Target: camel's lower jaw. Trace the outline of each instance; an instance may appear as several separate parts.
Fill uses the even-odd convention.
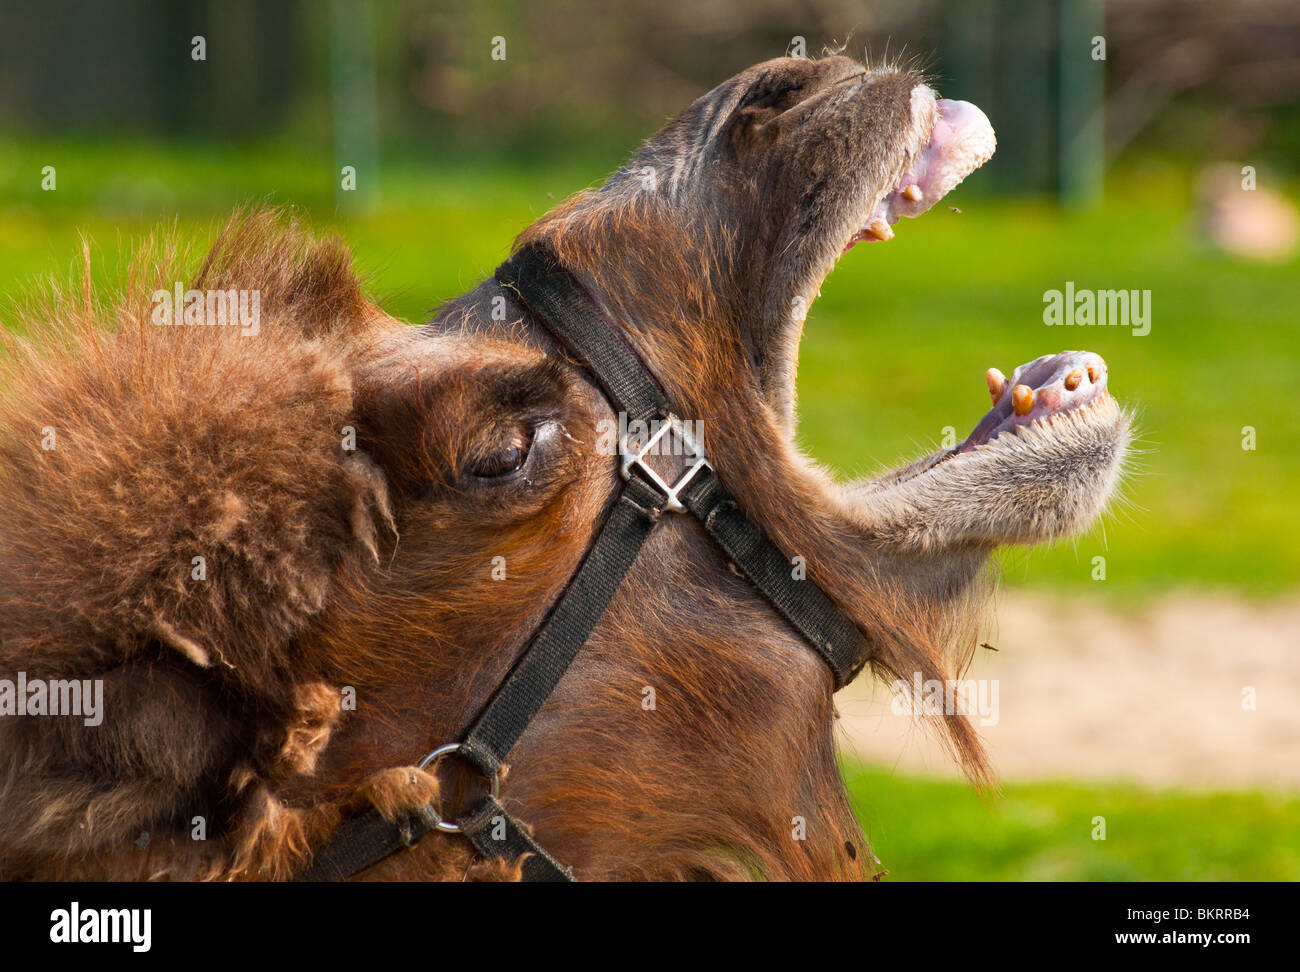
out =
[[[1003,433],[1090,407],[1108,398],[1108,367],[1099,354],[1081,351],[1068,351],[1053,355],[1045,355],[1015,369],[1009,379],[994,367],[986,371],[986,379],[993,406],[963,443],[957,448],[957,452],[966,452],[994,440]]]
[[[876,487],[896,486],[916,480],[942,469],[984,459],[994,459],[999,452],[1014,453],[1024,458],[1026,448],[1054,450],[1074,439],[1080,439],[1084,452],[1093,438],[1088,430],[1095,431],[1101,439],[1123,434],[1129,419],[1108,390],[1108,367],[1100,356],[1089,352],[1071,351],[1040,357],[1015,369],[1009,379],[996,369],[989,369],[985,376],[993,405],[965,440],[876,480]]]

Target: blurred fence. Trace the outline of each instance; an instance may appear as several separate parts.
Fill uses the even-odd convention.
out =
[[[135,131],[167,138],[271,134],[350,146],[349,154],[434,146],[446,152],[535,154],[595,145],[628,147],[715,83],[753,62],[801,47],[810,56],[841,47],[852,56],[914,60],[935,76],[943,93],[980,103],[999,129],[999,153],[982,183],[1005,191],[1058,192],[1079,200],[1094,197],[1106,164],[1135,141],[1199,156],[1243,154],[1289,169],[1300,151],[1300,4],[1290,0],[848,0],[600,0],[421,2],[390,0],[68,0],[62,3],[0,0],[0,127],[82,133]]]

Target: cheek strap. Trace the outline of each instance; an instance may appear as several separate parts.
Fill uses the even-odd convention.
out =
[[[337,880],[359,873],[435,829],[464,834],[484,857],[522,862],[522,875],[527,880],[574,880],[573,874],[544,851],[496,798],[501,766],[587,641],[657,523],[666,514],[693,515],[747,579],[828,665],[836,690],[854,679],[871,655],[864,635],[814,582],[795,578],[790,561],[744,513],[724,486],[688,426],[672,412],[662,388],[621,333],[607,323],[596,304],[571,274],[531,244],[521,249],[496,271],[496,280],[512,291],[570,352],[586,365],[617,411],[626,415],[628,428],[619,445],[623,485],[582,562],[523,653],[459,743],[440,747],[422,765],[450,754],[470,762],[491,784],[492,791],[451,824],[429,806],[391,822],[374,810],[341,826],[299,880]],[[671,484],[643,461],[654,450],[687,457],[685,471]]]

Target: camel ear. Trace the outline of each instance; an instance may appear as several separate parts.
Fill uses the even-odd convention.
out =
[[[727,122],[726,138],[731,149],[743,163],[746,157],[760,152],[771,144],[779,134],[778,126],[769,123],[778,116],[778,112],[771,107],[752,105],[734,112]]]

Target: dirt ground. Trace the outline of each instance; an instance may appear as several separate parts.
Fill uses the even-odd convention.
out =
[[[1169,596],[1128,614],[1089,602],[1004,592],[999,598],[997,622],[988,639],[999,651],[980,650],[965,678],[997,680],[997,723],[981,729],[1000,779],[1089,778],[1220,788],[1300,786],[1300,599],[1261,605],[1225,597]],[[955,767],[934,739],[909,716],[891,713],[889,688],[861,679],[838,697],[844,747],[875,763],[928,774],[958,775]],[[1254,688],[1254,710],[1242,706],[1247,687]]]

